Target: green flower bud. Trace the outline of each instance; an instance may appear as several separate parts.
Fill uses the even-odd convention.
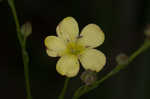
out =
[[[127,64],[128,62],[128,56],[126,54],[122,53],[121,53],[117,55],[116,60],[118,64]]]
[[[146,27],[145,31],[144,32],[144,33],[148,40],[149,39],[150,41],[150,25],[149,23]]]
[[[21,27],[21,31],[22,35],[26,38],[31,35],[32,31],[32,26],[30,22],[28,22],[24,23]]]
[[[87,70],[83,72],[80,77],[83,82],[87,85],[91,85],[93,83],[97,80],[97,77],[96,72],[89,70]]]

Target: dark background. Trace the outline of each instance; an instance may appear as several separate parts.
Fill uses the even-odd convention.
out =
[[[79,24],[80,30],[86,25],[90,23],[94,23],[99,25],[105,33],[106,39],[103,45],[98,48],[106,54],[107,58],[107,64],[103,70],[99,74],[99,79],[113,69],[116,65],[115,59],[116,55],[122,52],[126,53],[127,55],[131,55],[136,49],[140,47],[143,42],[144,38],[143,32],[145,27],[150,21],[150,0],[15,0],[16,8],[21,25],[22,24],[27,21],[32,22],[33,30],[32,35],[28,38],[27,45],[27,49],[29,53],[30,57],[30,78],[31,82],[32,92],[33,99],[56,99],[62,89],[65,77],[60,76],[55,69],[55,65],[58,59],[59,58],[52,58],[47,56],[43,42],[44,38],[49,35],[56,35],[55,32],[57,24],[64,18],[68,16],[73,16],[77,20]],[[20,48],[18,41],[14,22],[11,11],[7,3],[8,2],[4,0],[0,4],[0,70],[0,99],[25,99],[25,90],[24,75],[23,66]],[[127,68],[116,75],[107,80],[96,89],[81,97],[81,99],[150,99],[150,58],[150,50],[148,50],[142,54],[135,59]],[[79,86],[83,84],[78,76],[70,80],[68,91],[65,99],[71,99],[72,94]]]

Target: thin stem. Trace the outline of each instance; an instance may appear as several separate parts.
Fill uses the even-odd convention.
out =
[[[68,84],[70,79],[68,78],[66,78],[65,81],[64,86],[58,98],[59,99],[64,99],[65,93],[67,89]]]
[[[19,40],[20,45],[22,46],[22,44],[23,40],[20,32],[21,32],[19,22],[16,11],[15,7],[14,2],[13,0],[8,0],[8,3],[11,9],[14,19],[16,26],[17,36]]]
[[[21,46],[22,51],[22,55],[24,67],[24,71],[25,81],[26,87],[27,99],[32,99],[31,92],[30,84],[29,77],[29,68],[28,70],[29,62],[29,58],[28,54],[26,50],[26,42],[22,36],[21,33],[21,29],[19,23],[19,22],[16,11],[15,7],[14,2],[13,0],[8,0],[8,3],[11,9],[14,19],[16,26],[17,36],[19,40],[19,42]]]
[[[85,94],[90,91],[96,88],[103,82],[107,79],[114,75],[115,74],[119,73],[118,72],[126,67],[128,66],[126,65],[129,65],[136,57],[149,48],[150,48],[150,40],[145,40],[144,44],[136,51],[129,57],[128,62],[127,64],[117,65],[114,69],[101,79],[97,81],[93,84],[90,86],[88,86],[84,85],[77,89],[74,94],[73,99],[77,99],[84,94]]]
[[[24,71],[25,81],[26,87],[27,99],[32,99],[31,92],[30,82],[29,77],[29,70],[28,66],[29,62],[29,57],[27,52],[25,51],[27,50],[23,50],[22,52],[22,56],[24,65]]]

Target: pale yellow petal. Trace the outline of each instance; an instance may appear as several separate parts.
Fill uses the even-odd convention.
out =
[[[86,26],[85,26],[81,32],[80,37],[78,41],[78,43],[83,45],[87,47],[94,48],[100,45],[104,42],[105,36],[103,32],[98,25],[94,24],[90,24]]]
[[[64,55],[66,56],[62,56],[58,61],[56,67],[57,72],[62,75],[65,76],[69,77],[73,77],[77,75],[79,71],[79,62],[76,56],[72,55]]]
[[[59,24],[56,29],[57,35],[62,38],[66,41],[75,41],[78,36],[79,32],[78,24],[76,20],[72,17],[67,17],[63,19]]]
[[[46,37],[46,38],[44,42],[46,47],[47,47],[47,51],[48,55],[53,57],[57,56],[61,56],[65,53],[66,47],[66,46],[63,40],[58,37],[54,36],[50,36]]]
[[[95,49],[88,49],[86,50],[81,54],[79,58],[82,65],[87,71],[88,69],[94,71],[98,72],[103,68],[106,63],[106,59],[105,55],[101,52]]]
[[[48,56],[55,57],[59,56],[57,52],[53,50],[46,49],[46,54],[47,52]]]

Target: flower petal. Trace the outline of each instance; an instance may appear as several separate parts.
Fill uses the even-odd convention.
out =
[[[46,54],[47,52],[48,56],[55,57],[59,56],[57,52],[53,50],[46,49]]]
[[[56,67],[57,72],[61,74],[62,75],[69,77],[73,77],[77,75],[79,71],[79,62],[76,56],[72,55],[64,55],[66,56],[62,56],[58,61]]]
[[[62,38],[66,41],[69,41],[67,40],[71,41],[75,41],[78,36],[79,32],[78,24],[76,20],[72,17],[67,17],[63,19],[59,24],[56,29],[57,35]]]
[[[86,50],[81,54],[79,58],[81,62],[81,63],[86,70],[89,70],[87,69],[98,72],[103,68],[106,63],[106,59],[105,55],[101,52],[95,49],[88,49]]]
[[[62,56],[65,52],[66,46],[63,40],[58,37],[54,36],[48,36],[47,38],[46,36],[45,43],[44,41],[46,48],[47,46],[47,54],[50,56],[54,57],[58,56]]]
[[[87,47],[94,48],[100,45],[104,42],[105,36],[103,32],[100,28],[100,27],[95,24],[90,24],[86,26],[85,26],[81,32],[80,37],[78,41],[78,43],[79,43]]]

